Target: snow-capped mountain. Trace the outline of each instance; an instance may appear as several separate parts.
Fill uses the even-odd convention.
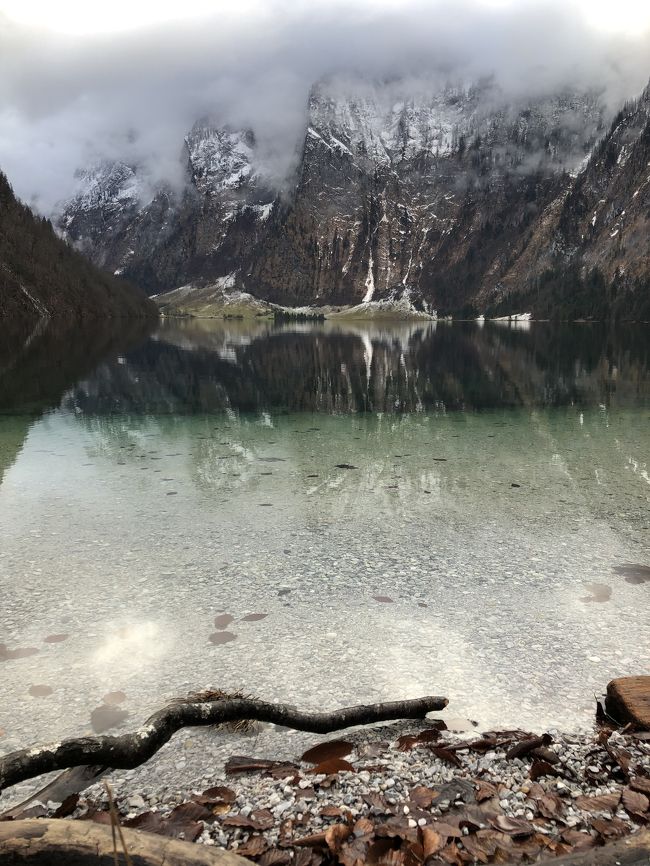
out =
[[[274,190],[264,171],[254,133],[200,120],[186,136],[182,149],[184,185],[149,184],[143,168],[118,164],[80,173],[78,193],[60,210],[58,228],[103,267],[124,274],[153,293],[227,277],[233,289],[282,304],[349,304],[405,298],[417,306],[461,313],[500,302],[527,278],[518,268],[549,214],[589,172],[610,118],[596,93],[564,91],[515,101],[490,80],[468,83],[443,81],[430,86],[403,80],[376,82],[342,76],[318,83],[311,90],[295,174]]]

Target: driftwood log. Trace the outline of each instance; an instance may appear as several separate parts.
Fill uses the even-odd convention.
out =
[[[33,866],[115,866],[113,838],[111,827],[83,821],[68,821],[61,819],[32,819],[20,821],[0,823],[0,863],[4,866],[22,866],[27,863]],[[188,842],[184,842],[126,828],[120,828],[132,866],[172,866],[251,866],[251,862],[233,853]],[[124,866],[126,862],[119,837],[116,846],[119,866]]]
[[[409,718],[422,718],[429,712],[443,709],[449,703],[445,697],[428,696],[412,700],[353,706],[328,713],[311,713],[301,712],[289,706],[248,699],[221,700],[195,703],[173,703],[152,715],[140,729],[123,735],[73,738],[51,745],[20,750],[0,758],[0,791],[15,784],[49,772],[83,766],[132,769],[146,762],[181,728],[189,726],[207,726],[243,720],[252,720],[271,723],[303,731],[324,734],[352,726]]]

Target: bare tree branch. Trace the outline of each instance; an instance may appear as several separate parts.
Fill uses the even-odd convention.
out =
[[[132,769],[146,762],[181,728],[189,726],[207,726],[243,720],[253,720],[272,723],[299,730],[322,734],[353,726],[406,718],[422,718],[429,712],[443,709],[448,703],[446,698],[429,696],[416,699],[350,707],[329,713],[307,713],[298,711],[289,706],[248,699],[222,700],[199,703],[173,703],[152,715],[142,727],[134,732],[118,736],[105,736],[68,739],[56,744],[17,751],[0,758],[0,790],[48,772],[86,765],[101,766],[123,769]]]

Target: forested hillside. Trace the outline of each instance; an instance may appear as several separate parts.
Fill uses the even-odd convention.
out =
[[[6,176],[0,172],[0,324],[28,324],[41,318],[100,319],[133,316],[141,317],[156,314],[153,305],[140,291],[125,282],[98,270],[82,256],[73,250],[56,235],[49,220],[35,216],[29,208],[17,200]]]

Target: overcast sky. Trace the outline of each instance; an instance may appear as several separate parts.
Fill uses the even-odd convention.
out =
[[[21,197],[48,213],[57,200],[71,193],[74,170],[99,156],[146,160],[155,179],[176,173],[183,136],[196,118],[206,113],[233,124],[251,126],[279,165],[287,165],[304,124],[306,101],[310,85],[323,75],[346,70],[374,77],[401,75],[426,77],[432,70],[449,69],[466,79],[493,72],[504,87],[516,94],[568,86],[603,88],[611,105],[638,93],[650,78],[650,0],[553,0],[539,3],[532,0],[316,0],[182,0],[114,0],[106,4],[65,0],[0,0],[0,164]]]

